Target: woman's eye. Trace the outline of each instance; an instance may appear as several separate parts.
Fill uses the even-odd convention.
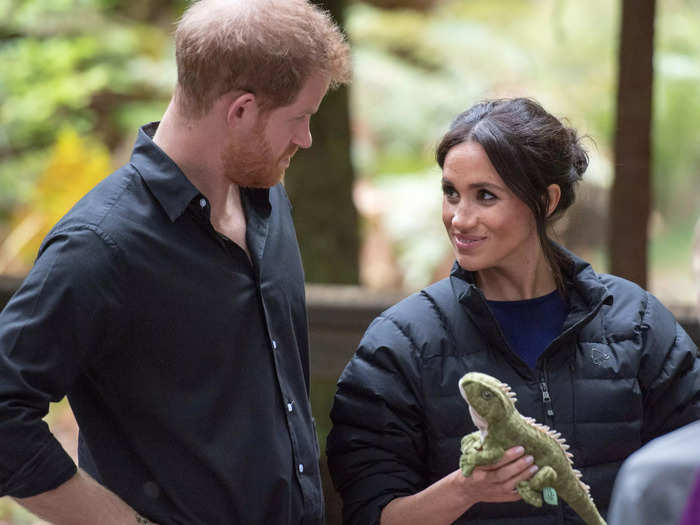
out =
[[[494,194],[487,190],[483,189],[480,189],[478,193],[478,199],[482,201],[491,201],[496,199],[497,198]]]
[[[443,185],[442,188],[443,194],[448,198],[454,198],[457,194],[457,193],[454,187],[447,185]]]

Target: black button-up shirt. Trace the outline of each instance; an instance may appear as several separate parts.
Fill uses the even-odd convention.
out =
[[[80,428],[79,464],[146,517],[161,524],[317,524],[323,520],[318,446],[309,404],[308,336],[302,267],[286,193],[280,184],[268,190],[241,190],[251,261],[239,246],[216,232],[209,221],[210,203],[150,139],[157,123],[141,128],[130,163],[111,175],[81,200],[50,232],[28,277],[0,316],[0,495],[29,496],[55,487],[75,473],[75,466],[41,422],[50,402],[67,395]]]

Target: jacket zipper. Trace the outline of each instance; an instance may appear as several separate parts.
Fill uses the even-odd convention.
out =
[[[551,397],[548,389],[548,385],[546,380],[546,376],[543,374],[540,379],[539,387],[542,393],[542,398],[545,411],[545,423],[551,427],[553,424],[554,413],[553,408]]]
[[[546,370],[543,363],[542,373],[540,377],[539,387],[541,391],[545,415],[545,424],[551,428],[553,428],[554,420],[554,413],[552,401],[548,386]],[[557,522],[560,525],[564,524],[563,508],[560,501],[556,508]]]

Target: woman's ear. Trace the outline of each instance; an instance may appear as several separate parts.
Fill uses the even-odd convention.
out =
[[[547,217],[550,217],[556,209],[561,197],[561,190],[559,184],[552,184],[547,187],[548,201]]]

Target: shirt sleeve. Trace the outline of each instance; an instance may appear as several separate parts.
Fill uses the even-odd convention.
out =
[[[333,425],[327,444],[328,464],[333,481],[343,500],[343,524],[378,524],[382,508],[396,497],[415,494],[427,486],[424,460],[426,447],[419,380],[420,376],[416,361],[415,348],[405,333],[390,319],[380,317],[370,325],[354,356],[340,377],[331,415]]]
[[[644,393],[644,424],[642,437],[645,442],[694,421],[700,419],[700,357],[696,346],[673,316],[656,297],[647,293],[647,302],[642,321],[643,351],[640,370],[640,380]]]
[[[77,471],[74,463],[50,432],[42,418],[47,414],[49,403],[59,401],[68,392],[76,377],[87,369],[112,335],[109,328],[119,311],[121,294],[118,250],[108,237],[96,229],[86,227],[77,229],[54,232],[44,242],[34,267],[0,315],[0,496],[27,497],[51,490],[69,479]]]

